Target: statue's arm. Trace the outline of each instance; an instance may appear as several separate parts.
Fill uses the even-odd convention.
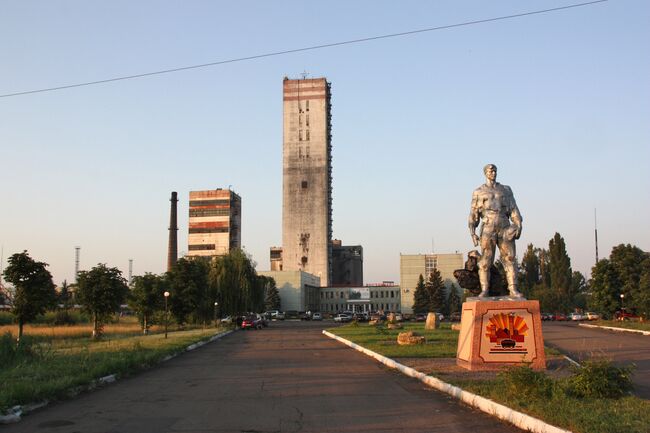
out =
[[[507,187],[509,195],[510,203],[510,218],[513,223],[517,228],[517,232],[515,238],[515,239],[519,239],[521,235],[522,229],[522,225],[523,219],[516,203],[514,196],[510,187]]]
[[[472,196],[470,212],[469,216],[468,223],[470,234],[474,244],[474,246],[478,246],[479,239],[475,232],[476,228],[480,222],[480,207],[479,202],[480,200],[478,191],[474,191]]]

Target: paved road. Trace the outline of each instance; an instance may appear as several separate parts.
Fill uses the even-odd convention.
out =
[[[237,332],[197,350],[183,355],[138,376],[120,381],[105,388],[33,413],[18,424],[0,428],[1,432],[112,433],[156,433],[173,432],[196,433],[219,432],[462,432],[520,432],[515,428],[468,408],[412,379],[387,369],[368,357],[320,334],[323,323],[273,322],[270,328],[259,331]]]
[[[596,357],[605,357],[621,364],[636,364],[633,380],[635,384],[635,394],[646,399],[650,399],[650,337],[639,334],[609,331],[605,330],[581,327],[577,323],[565,322],[544,322],[543,329],[543,334],[546,344],[557,348],[579,362],[588,359]]]

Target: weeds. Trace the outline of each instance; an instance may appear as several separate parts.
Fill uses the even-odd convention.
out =
[[[632,390],[633,386],[631,378],[632,377],[633,367],[621,367],[613,365],[611,361],[603,360],[597,360],[584,362],[581,367],[574,367],[574,375],[569,378],[565,384],[565,389],[568,394],[575,397],[584,398],[619,398],[629,394]]]

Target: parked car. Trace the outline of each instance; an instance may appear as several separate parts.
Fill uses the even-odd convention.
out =
[[[268,327],[269,323],[269,320],[265,314],[257,314],[256,316],[260,321],[263,327]]]
[[[280,311],[276,314],[275,319],[278,320],[285,320],[285,313]]]
[[[252,329],[262,329],[263,325],[260,316],[256,315],[250,315],[244,317],[241,323],[241,329],[245,330]]]
[[[587,320],[591,321],[596,320],[600,320],[600,315],[594,312],[586,312],[585,314],[587,318]]]
[[[621,308],[615,312],[614,316],[615,320],[623,321],[628,320],[638,320],[641,318],[640,317],[637,313],[636,308]]]
[[[299,316],[300,320],[311,320],[311,313],[309,312],[299,312]]]
[[[334,321],[337,322],[343,323],[350,322],[352,319],[352,317],[346,314],[341,313],[343,314],[338,314],[334,317]]]
[[[562,313],[555,313],[553,317],[554,317],[553,320],[558,321],[566,321],[567,319],[566,315]]]
[[[556,319],[552,313],[541,313],[541,320],[544,321],[552,321]]]
[[[223,324],[229,324],[233,323],[233,317],[229,315],[229,316],[224,317],[220,319],[220,322]]]
[[[396,322],[400,322],[403,321],[403,317],[401,313],[395,313],[395,320]]]
[[[455,322],[459,322],[461,319],[461,313],[459,312],[453,312],[455,313],[451,313],[449,317],[449,320]]]
[[[415,316],[415,321],[418,322],[425,322],[426,320],[427,315],[422,313],[417,313]]]
[[[315,321],[321,321],[323,318],[321,313],[319,312],[314,312],[312,315],[311,319]]]
[[[586,319],[586,318],[583,314],[575,312],[570,314],[569,313],[568,319],[572,321],[582,321]]]

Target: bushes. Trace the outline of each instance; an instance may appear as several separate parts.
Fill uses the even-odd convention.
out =
[[[0,325],[10,325],[15,323],[15,316],[11,313],[7,311],[0,311]]]
[[[36,349],[33,343],[33,339],[29,337],[23,337],[18,345],[15,339],[10,332],[7,332],[0,336],[0,370],[11,367],[19,363],[41,357],[43,355],[42,351],[34,350]]]
[[[602,360],[596,360],[583,363],[582,368],[575,368],[575,374],[569,378],[565,384],[565,391],[572,396],[582,398],[619,398],[625,396],[632,390],[633,386],[631,379],[633,367],[618,367],[613,365],[610,361]]]

